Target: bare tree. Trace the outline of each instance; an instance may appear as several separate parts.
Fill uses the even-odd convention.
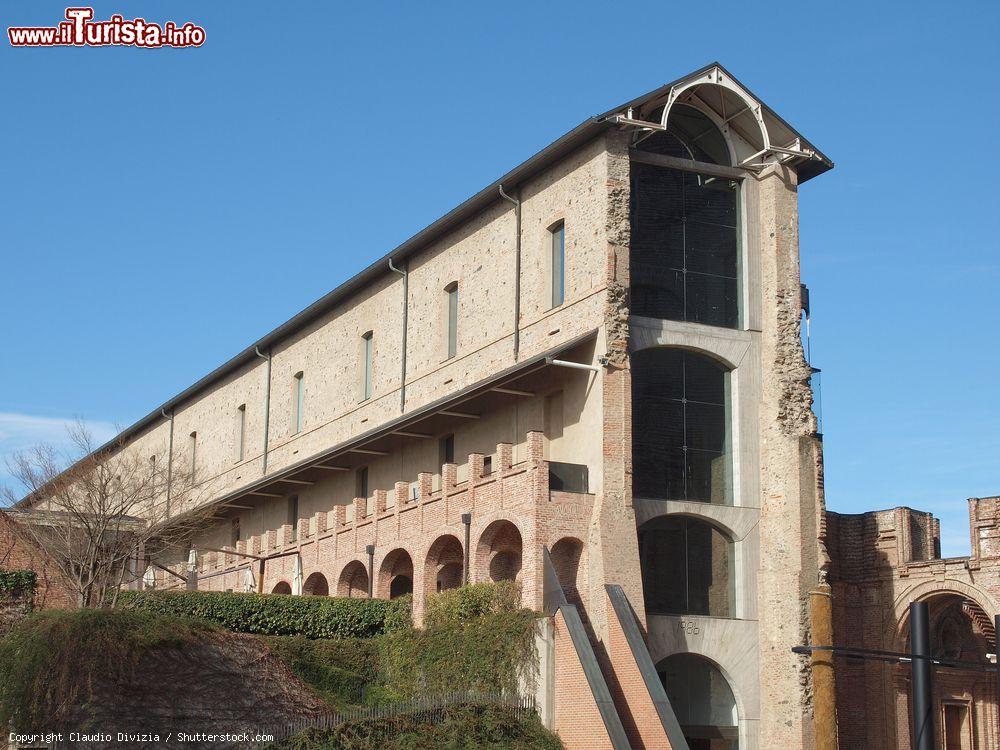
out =
[[[43,549],[73,588],[81,607],[115,607],[121,588],[142,578],[147,557],[182,549],[195,530],[202,528],[211,513],[197,498],[198,481],[192,472],[178,465],[177,458],[145,457],[121,442],[96,449],[91,433],[81,421],[68,428],[74,455],[67,462],[51,446],[43,445],[14,455],[8,462],[8,472],[28,490],[15,507],[4,510],[19,531]],[[12,488],[4,488],[3,493],[10,501],[19,500]]]

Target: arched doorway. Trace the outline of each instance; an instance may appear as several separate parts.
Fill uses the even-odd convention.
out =
[[[674,348],[656,347],[632,353],[633,475],[633,493],[635,497],[733,505],[729,380],[728,370],[715,359],[695,352]]]
[[[413,592],[413,567],[412,558],[406,550],[401,548],[393,550],[386,555],[379,569],[378,582],[378,596],[393,599]]]
[[[739,750],[738,709],[734,694],[726,678],[715,664],[701,656],[689,653],[678,653],[665,658],[656,668],[685,737],[691,750]]]
[[[329,587],[327,579],[322,573],[314,572],[308,576],[303,585],[303,594],[307,595],[322,596],[329,596]]]
[[[734,545],[726,534],[703,520],[686,516],[665,516],[650,520],[640,527],[638,533],[641,570],[646,611],[650,614],[685,614],[732,618],[735,614]]]
[[[463,581],[464,561],[464,554],[461,542],[454,535],[444,535],[435,540],[429,549],[425,563],[426,594],[430,594],[460,587]]]
[[[272,589],[271,594],[288,595],[292,594],[291,586],[289,582],[285,581],[279,581]]]
[[[550,551],[550,557],[558,578],[568,602],[577,605],[581,610],[581,615],[585,615],[585,598],[588,591],[585,547],[582,541],[571,537],[567,537],[556,542]]]
[[[522,540],[520,532],[512,522],[504,520],[492,522],[482,533],[477,549],[477,561],[480,580],[493,581],[514,581],[518,579],[521,570],[522,556]]]
[[[345,566],[338,580],[337,596],[353,598],[364,598],[368,596],[368,575],[365,566],[359,561],[352,561]]]

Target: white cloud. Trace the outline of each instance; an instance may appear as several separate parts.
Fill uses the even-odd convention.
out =
[[[0,486],[16,486],[16,482],[7,473],[6,459],[18,452],[29,449],[40,444],[52,445],[57,451],[70,453],[75,452],[67,430],[77,421],[73,418],[57,418],[6,412],[0,412]],[[85,425],[90,432],[96,445],[102,444],[118,433],[118,429],[108,421],[85,421]]]

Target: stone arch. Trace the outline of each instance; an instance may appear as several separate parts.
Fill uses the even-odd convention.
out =
[[[489,524],[480,535],[476,553],[477,569],[477,580],[486,581],[520,581],[523,551],[522,536],[517,526],[511,521],[504,519],[498,519]]]
[[[341,597],[356,598],[366,598],[368,594],[368,573],[364,564],[358,560],[353,560],[345,565],[338,579],[337,595]]]
[[[588,560],[586,547],[580,539],[573,537],[565,537],[553,544],[549,554],[558,578],[568,602],[577,605],[585,612],[589,593]]]
[[[458,538],[450,534],[445,534],[437,538],[429,547],[425,560],[424,588],[427,595],[450,589],[457,588],[463,584],[464,564],[464,551],[461,543]]]
[[[312,572],[306,579],[303,585],[303,594],[307,595],[322,596],[329,596],[329,585],[325,576],[319,572]]]
[[[380,566],[376,579],[376,597],[392,599],[411,593],[413,589],[414,567],[410,553],[405,548],[396,548],[387,553]]]
[[[282,580],[275,584],[271,591],[272,594],[287,595],[291,595],[292,593],[290,582]]]

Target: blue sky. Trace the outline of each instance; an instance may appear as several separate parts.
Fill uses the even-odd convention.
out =
[[[902,504],[932,511],[942,517],[945,554],[967,553],[967,497],[1000,493],[1000,405],[995,386],[1000,370],[996,185],[998,99],[995,94],[998,4],[894,3],[783,4],[697,3],[376,3],[150,2],[95,3],[98,20],[118,12],[155,21],[195,21],[207,30],[201,49],[15,49],[0,43],[1,142],[0,239],[0,454],[61,435],[63,421],[80,415],[102,436],[134,421],[579,122],[716,59],[835,160],[837,169],[804,185],[800,192],[803,277],[812,290],[814,363],[822,369],[828,505],[845,513]],[[65,3],[7,0],[0,11],[2,26],[52,24],[63,18]]]

